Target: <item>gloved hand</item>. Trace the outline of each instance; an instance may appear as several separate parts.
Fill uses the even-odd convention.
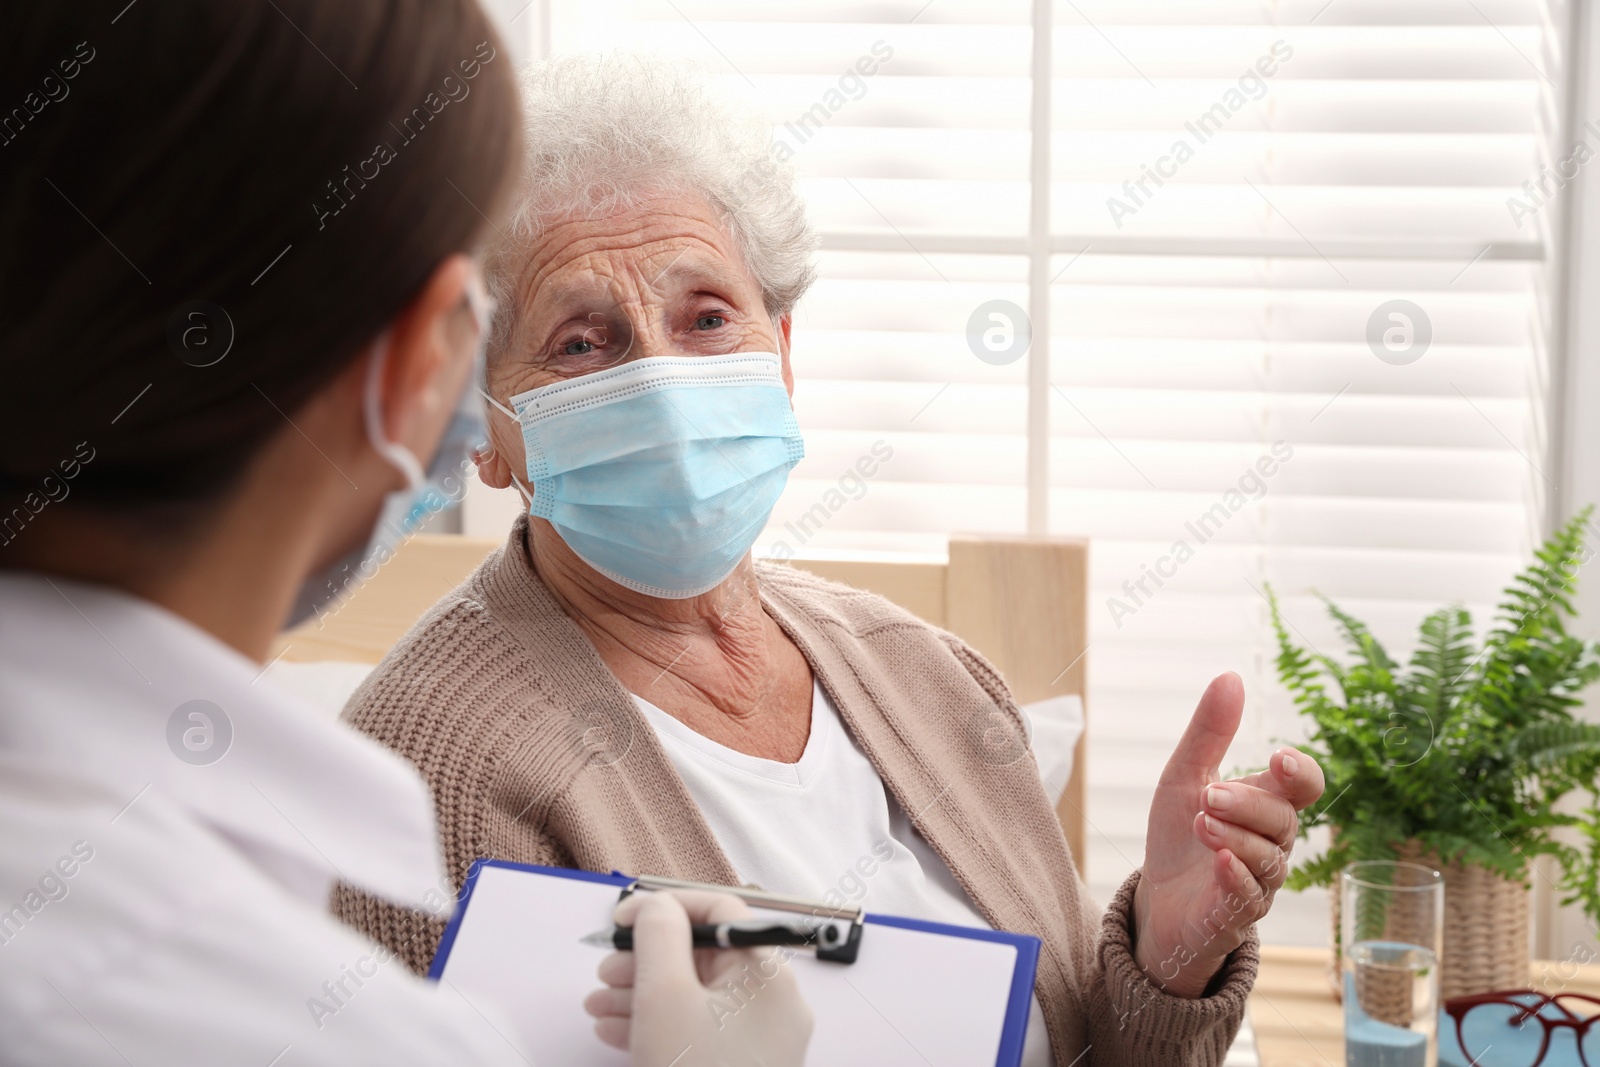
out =
[[[609,955],[600,965],[599,978],[609,987],[590,994],[584,1009],[597,1019],[595,1030],[604,1043],[631,1052],[633,1067],[802,1067],[813,1021],[787,962],[796,949],[691,949],[690,924],[738,921],[752,916],[746,904],[734,897],[709,891],[638,892],[619,904],[614,922],[634,929],[634,952]]]

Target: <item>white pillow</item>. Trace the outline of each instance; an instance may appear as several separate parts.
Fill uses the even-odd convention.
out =
[[[337,718],[351,695],[373,669],[375,664],[341,661],[293,662],[277,660],[262,673],[264,679],[326,714],[329,719]]]
[[[1053,804],[1058,803],[1072,775],[1075,744],[1084,733],[1084,712],[1081,698],[1075,694],[1050,698],[1021,707],[1029,725],[1031,742],[1047,795]]]

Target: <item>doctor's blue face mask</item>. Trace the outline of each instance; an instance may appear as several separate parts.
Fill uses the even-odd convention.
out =
[[[520,423],[526,455],[531,515],[548,520],[575,554],[611,580],[649,596],[678,600],[706,593],[730,575],[754,543],[805,449],[782,378],[780,356],[770,353],[737,353],[718,356],[645,358],[512,396],[509,409],[494,405]]]

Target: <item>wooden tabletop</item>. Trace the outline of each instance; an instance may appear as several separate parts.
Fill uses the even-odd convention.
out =
[[[1250,1013],[1262,1067],[1343,1067],[1342,1007],[1334,996],[1328,978],[1329,950],[1263,945],[1260,972],[1250,999]],[[1536,961],[1531,969],[1529,988],[1552,992],[1565,991],[1600,996],[1600,965],[1579,965],[1573,962]]]

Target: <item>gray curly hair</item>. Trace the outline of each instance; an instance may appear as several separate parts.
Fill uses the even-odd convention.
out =
[[[555,223],[581,213],[599,217],[635,206],[647,196],[665,191],[699,193],[718,213],[762,291],[766,309],[775,319],[790,313],[816,277],[811,257],[819,242],[807,220],[791,166],[775,150],[769,122],[711,92],[702,76],[680,64],[641,55],[566,55],[531,66],[521,76],[525,160],[508,222],[488,251],[486,270],[489,288],[500,308],[490,342],[490,353],[506,350],[517,336],[521,317],[516,296],[529,249]]]

